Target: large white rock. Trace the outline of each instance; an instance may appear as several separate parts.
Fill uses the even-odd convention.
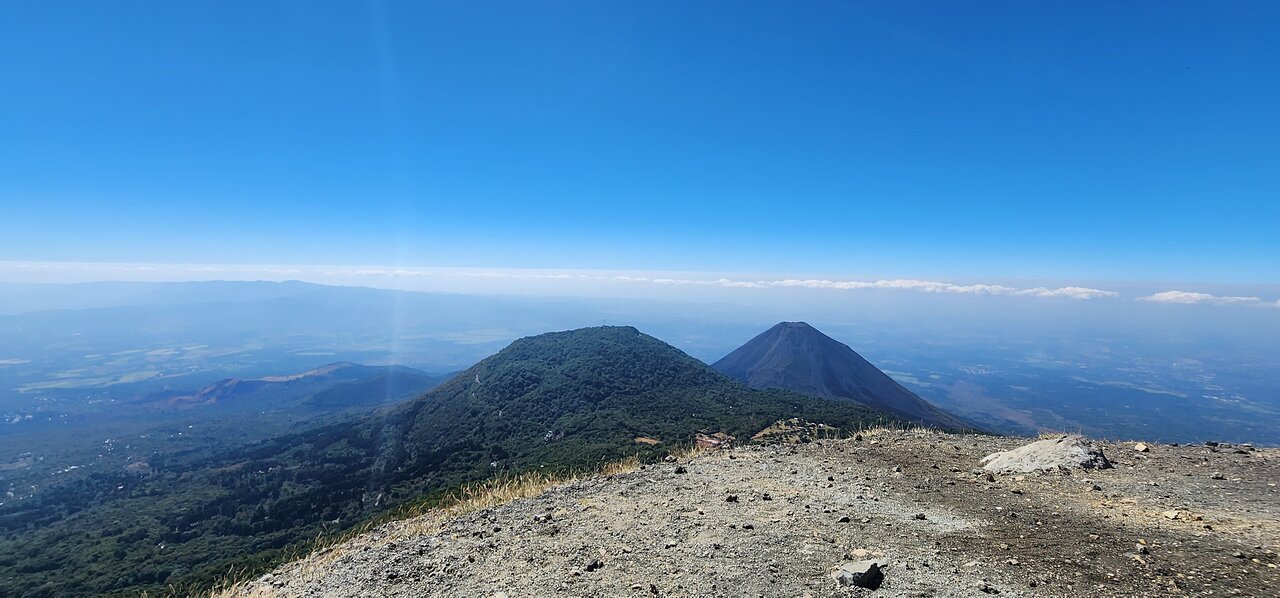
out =
[[[1112,467],[1100,448],[1078,435],[1066,435],[1055,439],[1040,440],[1009,451],[994,453],[983,458],[981,462],[986,470],[996,472],[1015,472],[1026,473],[1044,470],[1055,470],[1059,468],[1105,469]]]

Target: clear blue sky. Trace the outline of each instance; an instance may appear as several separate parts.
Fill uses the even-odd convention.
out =
[[[217,2],[6,2],[0,5],[0,260],[387,264],[856,273],[898,276],[999,276],[1276,282],[1280,277],[1280,7],[1277,2],[573,2]]]

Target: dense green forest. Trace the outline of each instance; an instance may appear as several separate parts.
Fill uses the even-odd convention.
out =
[[[848,428],[889,418],[852,403],[816,399],[785,391],[750,390],[673,347],[628,327],[599,327],[524,338],[421,397],[371,415],[279,437],[219,454],[151,459],[149,471],[98,473],[48,490],[28,500],[0,507],[0,596],[134,595],[140,592],[187,591],[210,586],[232,569],[256,573],[311,545],[317,538],[338,534],[401,505],[426,500],[460,484],[523,470],[582,468],[631,455],[654,459],[670,448],[689,445],[698,430],[722,431],[744,438],[778,420],[795,416]],[[635,443],[637,435],[662,440],[656,447]]]

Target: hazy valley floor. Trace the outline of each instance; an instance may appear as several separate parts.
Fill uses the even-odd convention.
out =
[[[556,487],[540,495],[442,521],[399,521],[239,588],[235,596],[825,596],[838,595],[925,596],[1018,595],[1033,596],[1276,595],[1280,590],[1280,479],[1280,449],[1152,445],[1145,454],[1126,442],[1101,445],[1117,467],[1108,470],[989,476],[977,469],[982,456],[1026,443],[1021,439],[889,431],[849,440],[771,447],[744,447]],[[884,584],[876,591],[838,585],[831,574],[843,562],[870,558],[887,562]]]

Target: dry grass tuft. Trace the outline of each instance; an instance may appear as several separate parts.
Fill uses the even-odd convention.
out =
[[[1073,435],[1086,436],[1081,428],[1078,428],[1074,431],[1050,429],[1040,429],[1037,434],[1037,439],[1041,440],[1050,439],[1055,439]]]
[[[678,460],[683,461],[690,460],[706,451],[704,449],[700,448],[695,444],[690,445],[677,448],[673,448],[668,454]]]
[[[881,423],[848,431],[845,436],[857,434],[865,436],[872,437],[884,434],[896,434],[906,432],[917,432],[929,429],[900,424],[895,422]]]

